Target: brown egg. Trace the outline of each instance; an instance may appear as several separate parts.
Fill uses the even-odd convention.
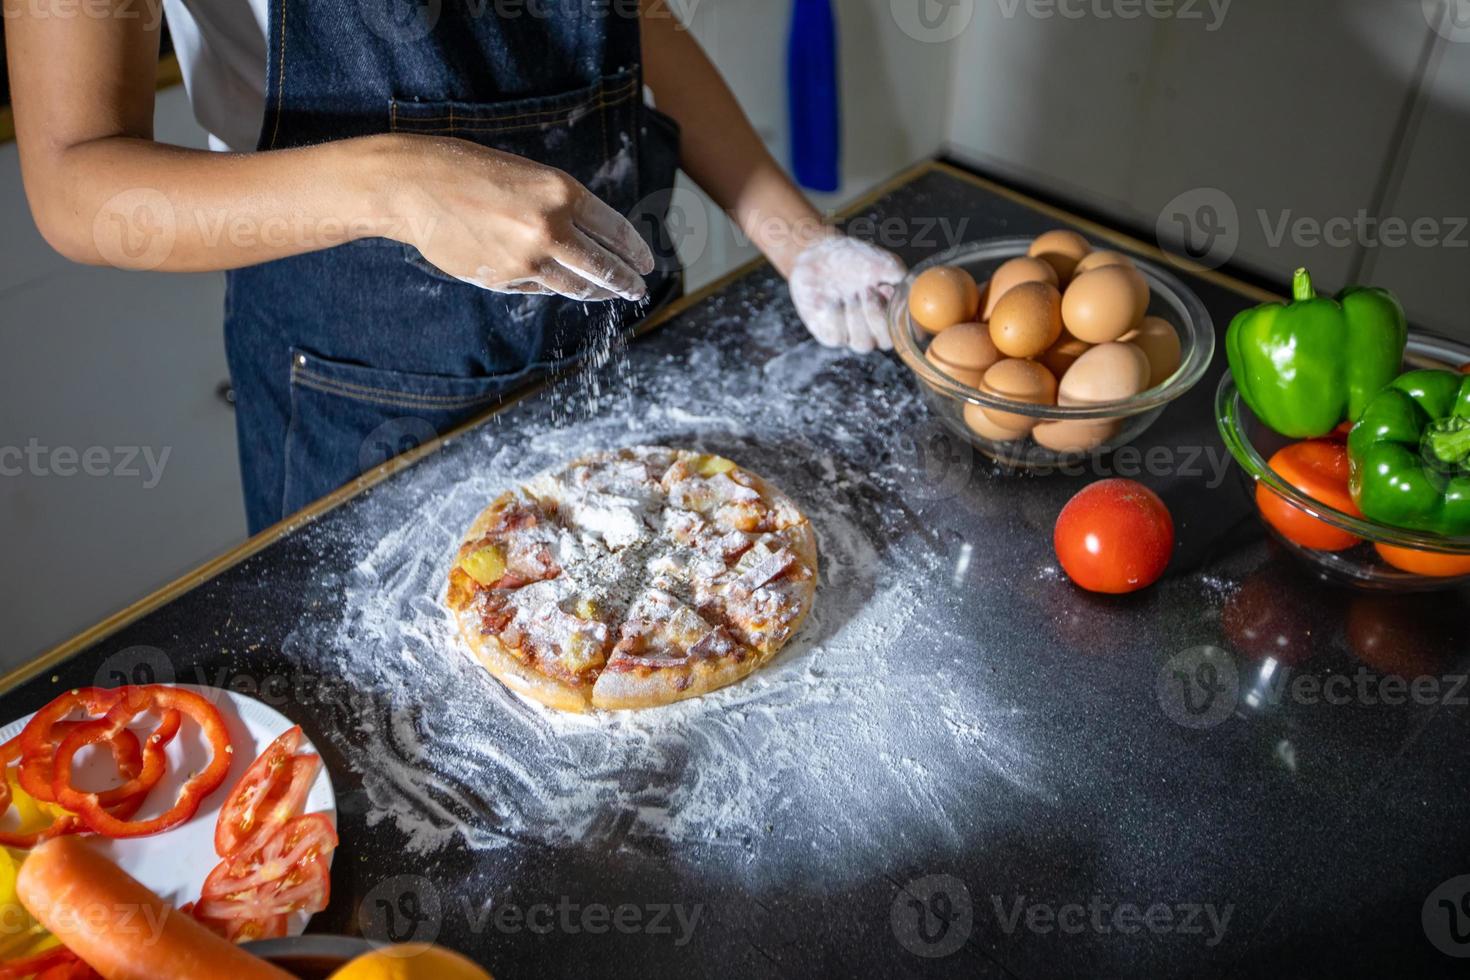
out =
[[[1071,366],[1091,345],[1072,336],[1064,331],[1060,338],[1047,351],[1042,354],[1040,360],[1055,377],[1061,378]]]
[[[981,319],[988,321],[992,318],[993,310],[1003,295],[1016,286],[1029,282],[1047,282],[1054,286],[1059,284],[1056,272],[1052,265],[1040,259],[1024,256],[1008,260],[996,270],[989,283],[989,290],[982,305]]]
[[[1062,331],[1061,307],[1062,297],[1056,287],[1046,282],[1027,282],[1014,287],[1007,292],[996,305],[990,320],[991,337],[998,350],[1007,357],[1026,358],[1041,354],[1057,341]]]
[[[971,322],[958,324],[945,330],[933,339],[925,356],[942,371],[965,384],[978,388],[984,371],[1003,357],[992,342],[988,325],[980,323]]]
[[[1060,229],[1047,232],[1035,239],[1028,250],[1028,255],[1042,259],[1052,265],[1057,274],[1059,283],[1064,284],[1070,280],[1078,263],[1092,250],[1091,246],[1083,236],[1074,231]]]
[[[919,275],[911,285],[909,295],[909,311],[915,322],[923,329],[932,334],[936,334],[955,324],[974,320],[980,304],[980,289],[968,272],[954,267],[938,266],[927,270]]]
[[[1082,453],[1095,449],[1114,437],[1121,430],[1121,421],[1117,419],[1054,421],[1041,422],[1030,433],[1037,443],[1058,453]]]
[[[1112,342],[1097,345],[1079,357],[1058,384],[1057,401],[1060,405],[1084,405],[1115,401],[1131,397],[1145,390],[1150,370],[1149,360],[1138,347],[1125,343]]]
[[[1120,266],[1104,266],[1077,277],[1068,287],[1062,302],[1062,318],[1067,330],[1074,336],[1089,343],[1099,344],[1114,341],[1139,324],[1145,312],[1147,299],[1147,286],[1136,269]],[[1141,282],[1143,289],[1142,296],[1138,288]]]
[[[1124,253],[1108,250],[1097,250],[1088,254],[1079,262],[1074,271],[1074,278],[1094,269],[1112,265],[1120,265],[1130,267],[1134,267],[1132,260]]]
[[[1056,402],[1057,384],[1055,377],[1043,366],[1033,361],[1013,358],[999,361],[985,372],[980,390],[1015,401],[1052,406]],[[982,410],[995,426],[1025,434],[1037,423],[1035,419],[1022,414],[983,408]]]
[[[992,441],[1003,442],[1015,441],[1023,438],[1028,434],[1025,429],[1017,430],[999,426],[994,423],[985,409],[973,404],[966,404],[963,415],[964,420],[968,428],[979,436]]]
[[[1148,359],[1151,367],[1150,375],[1145,390],[1156,387],[1173,375],[1181,363],[1181,343],[1178,333],[1168,321],[1156,316],[1147,316],[1140,325],[1120,338],[1121,342],[1129,343],[1141,349]]]

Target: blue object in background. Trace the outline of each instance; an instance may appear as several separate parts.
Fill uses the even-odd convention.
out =
[[[788,40],[788,101],[793,174],[798,184],[813,191],[835,192],[840,186],[840,118],[838,61],[835,17],[829,0],[793,0],[791,28]]]

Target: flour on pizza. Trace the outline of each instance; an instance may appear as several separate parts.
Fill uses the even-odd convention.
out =
[[[741,679],[768,660],[793,636],[812,606],[817,572],[816,538],[809,523],[789,498],[726,458],[658,447],[639,447],[591,455],[546,472],[494,500],[470,526],[450,574],[446,600],[478,662],[514,690],[563,711],[650,707],[702,694]]]

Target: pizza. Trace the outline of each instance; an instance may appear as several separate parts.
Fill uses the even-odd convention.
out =
[[[813,605],[818,567],[816,538],[810,523],[789,497],[725,457],[659,447],[635,447],[593,454],[544,472],[492,501],[469,527],[449,572],[446,601],[470,650],[481,665],[512,690],[554,708],[571,711],[647,708],[697,696],[741,680],[771,659],[798,630]]]

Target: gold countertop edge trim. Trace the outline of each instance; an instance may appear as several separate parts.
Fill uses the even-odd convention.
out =
[[[188,591],[257,554],[285,534],[308,523],[440,449],[444,445],[557,380],[553,377],[522,388],[494,407],[442,435],[364,473],[327,496],[262,531],[27,662],[0,675],[0,695],[70,658],[82,649],[109,636]],[[892,191],[928,173],[938,171],[957,178],[1039,212],[1073,224],[1099,237],[1143,254],[1169,261],[1162,250],[1132,237],[1084,219],[952,165],[930,159],[909,167],[842,207],[838,215],[845,216],[861,211]],[[653,314],[633,331],[636,337],[643,337],[689,308],[764,265],[765,259],[757,256]],[[1195,274],[1247,296],[1271,295],[1215,270],[1202,269]]]
[[[175,55],[171,53],[160,58],[157,68],[155,83],[155,92],[181,83],[183,79],[181,67]],[[15,130],[13,110],[11,105],[7,103],[0,110],[0,144],[11,142],[15,139]]]
[[[257,533],[235,547],[198,566],[60,644],[46,650],[28,662],[0,675],[0,695],[7,692],[70,658],[84,648],[102,640],[194,588],[250,558],[292,530],[305,525],[443,447],[447,443],[487,421],[500,412],[555,382],[560,375],[522,387],[492,408],[453,429],[366,472],[321,499]],[[667,321],[765,263],[763,258],[753,258],[695,291],[677,299],[635,327],[634,337],[642,337],[663,325]]]

